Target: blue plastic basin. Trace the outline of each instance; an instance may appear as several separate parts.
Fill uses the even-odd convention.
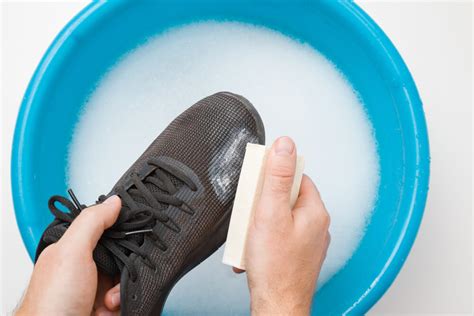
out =
[[[148,37],[180,24],[211,19],[216,20],[233,20],[262,25],[309,43],[337,65],[361,96],[375,131],[380,159],[381,180],[376,205],[365,235],[357,251],[345,267],[321,288],[315,297],[313,312],[320,315],[335,314],[361,314],[366,312],[383,294],[395,278],[407,256],[415,238],[423,213],[428,186],[429,168],[429,151],[426,127],[421,103],[415,85],[405,64],[392,44],[382,31],[358,6],[351,2],[321,1],[250,2],[180,1],[115,1],[91,3],[72,20],[56,38],[43,58],[34,75],[25,94],[16,125],[12,156],[12,188],[17,222],[29,254],[33,256],[42,231],[52,218],[46,206],[49,196],[66,191],[65,183],[67,150],[78,115],[85,100],[105,71],[129,50],[144,42]]]

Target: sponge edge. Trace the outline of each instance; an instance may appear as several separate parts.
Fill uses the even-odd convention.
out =
[[[233,207],[223,258],[223,263],[241,269],[245,269],[245,262],[244,257],[249,225],[254,213],[258,199],[261,194],[263,185],[264,167],[268,155],[269,149],[262,145],[248,143],[247,145]],[[290,207],[292,208],[296,202],[298,196],[303,174],[304,162],[304,158],[300,156],[297,157],[296,169],[290,197]]]

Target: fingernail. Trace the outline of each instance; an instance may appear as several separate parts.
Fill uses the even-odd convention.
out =
[[[288,137],[282,137],[277,140],[277,141],[275,145],[275,151],[277,155],[284,156],[291,155],[294,150],[294,144],[292,140]]]
[[[103,204],[116,204],[118,199],[120,198],[117,195],[113,195],[111,196],[104,201]]]
[[[113,306],[115,307],[120,305],[120,292],[116,292],[111,294],[111,301]]]

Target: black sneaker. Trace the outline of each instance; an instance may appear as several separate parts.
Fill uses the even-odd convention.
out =
[[[181,114],[164,130],[120,179],[108,195],[117,194],[122,198],[122,210],[116,224],[105,232],[94,251],[94,260],[101,271],[112,276],[121,274],[121,315],[155,315],[161,313],[167,297],[175,283],[188,272],[217,250],[225,240],[233,201],[247,142],[264,144],[264,128],[261,118],[250,102],[241,96],[226,92],[221,92],[201,100]],[[72,193],[72,202],[64,197],[54,196],[49,200],[49,208],[56,218],[45,230],[38,247],[36,257],[50,244],[58,240],[85,206],[80,204]],[[68,208],[71,213],[63,213],[55,205],[56,201]],[[107,196],[100,196],[98,203],[104,201]]]

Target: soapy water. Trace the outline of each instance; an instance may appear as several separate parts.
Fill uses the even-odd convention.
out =
[[[339,271],[350,258],[360,242],[375,202],[379,179],[378,155],[371,125],[357,96],[348,82],[335,66],[309,45],[290,38],[270,29],[234,22],[203,22],[175,28],[154,37],[122,58],[101,80],[87,102],[75,130],[69,153],[68,182],[83,202],[93,203],[99,194],[108,193],[118,179],[167,125],[180,113],[200,99],[219,91],[229,91],[243,95],[255,105],[265,124],[267,145],[280,135],[289,135],[296,141],[298,153],[305,156],[305,171],[316,183],[331,217],[331,244],[318,281],[320,287]],[[223,246],[215,254],[181,279],[171,293],[165,307],[165,312],[173,314],[247,314],[250,305],[245,274],[235,275],[228,266],[222,264]]]

